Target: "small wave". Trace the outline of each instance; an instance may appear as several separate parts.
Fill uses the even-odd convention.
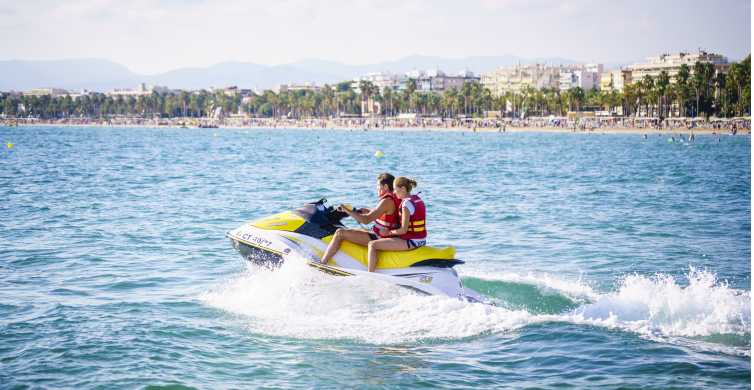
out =
[[[537,285],[518,281],[510,281],[492,280],[469,277],[463,279],[464,286],[475,290],[494,301],[498,306],[514,310],[524,310],[533,314],[554,314],[568,312],[581,305],[579,301],[557,291],[549,289],[544,289]]]
[[[477,279],[493,283],[498,282],[532,286],[537,288],[539,294],[546,296],[559,295],[575,303],[583,303],[595,301],[599,296],[591,287],[581,280],[574,281],[561,279],[547,274],[537,274],[531,273],[524,275],[511,272],[487,272],[476,270],[463,270],[464,279]]]
[[[688,272],[688,286],[667,275],[644,276],[630,275],[623,278],[616,292],[598,293],[582,281],[570,281],[547,275],[505,273],[465,276],[464,284],[496,300],[497,307],[465,302],[446,297],[418,295],[385,282],[366,277],[332,277],[295,262],[288,262],[276,272],[250,266],[248,271],[200,297],[205,304],[242,317],[241,322],[253,332],[276,336],[309,339],[344,339],[376,344],[391,344],[465,338],[514,330],[533,324],[552,322],[565,322],[625,330],[649,338],[680,345],[701,342],[706,350],[732,350],[739,355],[750,342],[750,294],[717,281],[714,273],[692,269]]]
[[[750,332],[751,320],[750,293],[730,288],[727,283],[718,281],[714,273],[707,271],[691,268],[687,274],[688,285],[681,284],[672,276],[660,274],[651,277],[639,275],[629,275],[622,280],[616,292],[603,295],[594,302],[580,307],[568,316],[571,321],[624,329],[653,337],[684,337],[713,342],[731,342],[740,346],[750,345]]]

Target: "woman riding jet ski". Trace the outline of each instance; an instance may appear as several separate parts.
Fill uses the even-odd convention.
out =
[[[381,200],[377,209],[366,214],[359,213],[341,205],[337,210],[345,212],[362,224],[369,222],[384,210],[383,214],[375,221],[374,232],[355,229],[338,229],[323,256],[321,263],[326,264],[339,248],[343,239],[358,244],[367,246],[368,262],[368,272],[374,272],[378,262],[377,250],[406,251],[425,246],[427,234],[425,220],[426,211],[423,201],[416,195],[410,195],[411,189],[417,185],[416,181],[403,177],[396,178],[393,183],[384,182],[393,176],[384,172],[378,178],[378,190]]]
[[[371,210],[367,209],[353,210],[350,206],[344,205],[339,206],[337,210],[345,213],[356,220],[359,224],[364,225],[375,222],[372,232],[362,229],[353,229],[341,228],[336,231],[325,252],[320,262],[325,265],[338,251],[343,240],[372,248],[375,240],[388,238],[390,230],[400,228],[400,208],[401,200],[394,194],[394,176],[388,173],[382,173],[377,178],[377,192],[380,200],[376,208]],[[369,271],[373,272],[376,267],[369,265]]]
[[[295,210],[281,213],[249,222],[227,233],[233,245],[246,260],[270,268],[275,268],[287,261],[303,262],[321,271],[340,276],[365,275],[377,278],[429,295],[444,295],[474,302],[485,302],[480,294],[463,286],[453,266],[465,263],[455,258],[455,249],[451,247],[437,247],[423,246],[410,250],[380,250],[374,252],[378,260],[373,263],[375,272],[369,272],[368,247],[344,240],[340,244],[339,250],[333,254],[327,264],[320,263],[319,259],[323,256],[328,245],[334,238],[336,230],[345,228],[341,221],[348,214],[326,205],[326,200],[322,199]]]

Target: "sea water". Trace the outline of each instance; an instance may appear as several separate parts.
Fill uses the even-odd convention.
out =
[[[590,388],[748,388],[751,376],[750,137],[699,135],[694,142],[666,135],[613,134],[491,133],[421,131],[186,129],[19,127],[0,129],[0,140],[15,144],[0,151],[0,388],[277,388],[406,387],[494,388],[557,387]],[[454,245],[465,264],[456,268],[465,284],[492,299],[495,307],[424,295],[366,278],[338,278],[292,263],[274,272],[245,264],[224,234],[248,220],[291,209],[326,196],[332,204],[375,205],[375,176],[384,171],[415,178],[428,208],[429,245]]]

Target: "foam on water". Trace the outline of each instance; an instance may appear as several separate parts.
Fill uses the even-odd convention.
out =
[[[446,297],[421,295],[369,277],[333,277],[312,269],[300,263],[289,262],[275,272],[253,268],[219,288],[202,295],[201,299],[209,305],[237,314],[249,316],[249,330],[271,335],[301,338],[326,339],[348,339],[377,344],[389,344],[440,339],[454,339],[514,329],[532,323],[532,316],[525,311],[515,311],[479,304],[467,303]]]
[[[712,272],[691,268],[686,276],[688,284],[684,285],[671,276],[660,274],[651,277],[639,275],[630,275],[623,278],[616,292],[603,295],[594,302],[576,309],[571,315],[572,321],[593,323],[597,325],[622,328],[647,335],[694,337],[718,335],[748,335],[751,324],[750,292],[730,288],[727,283],[718,281],[716,275]]]
[[[599,294],[582,282],[567,281],[548,275],[519,275],[512,273],[484,276],[488,280],[533,284],[545,295],[559,294],[585,303],[570,312],[558,314],[535,314],[525,310],[515,310],[465,302],[445,297],[418,295],[385,282],[366,277],[332,277],[305,266],[300,262],[288,262],[277,271],[252,268],[221,286],[202,295],[201,299],[210,306],[247,317],[250,331],[271,335],[311,339],[346,339],[378,344],[388,344],[462,338],[517,329],[530,324],[558,321],[620,329],[652,338],[672,342],[674,337],[690,338],[719,335],[736,335],[748,345],[750,321],[750,293],[730,288],[726,283],[718,282],[714,273],[692,269],[687,273],[688,284],[684,285],[667,275],[644,276],[630,275],[623,278],[615,292]],[[739,341],[734,347],[743,347]]]

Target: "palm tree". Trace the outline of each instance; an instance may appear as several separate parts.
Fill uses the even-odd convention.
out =
[[[677,98],[679,109],[679,115],[683,117],[687,116],[686,104],[688,100],[689,96],[689,85],[690,71],[688,65],[682,64],[680,67],[678,72],[675,77],[675,93]]]
[[[702,100],[704,92],[706,89],[706,85],[707,81],[705,76],[705,72],[704,65],[700,62],[696,62],[694,65],[693,86],[696,98],[696,109],[694,115],[695,117],[698,116],[700,109],[700,101]]]
[[[359,83],[359,88],[361,93],[362,107],[365,107],[368,112],[372,112],[371,108],[372,104],[371,100],[376,88],[372,82],[365,80],[361,80]]]
[[[641,80],[640,87],[642,91],[644,96],[645,108],[645,112],[646,116],[650,117],[654,117],[654,105],[657,97],[655,89],[655,83],[654,78],[650,75],[648,75]]]
[[[408,105],[408,111],[416,110],[412,103],[412,98],[417,88],[417,84],[415,79],[409,78],[406,84],[404,91],[403,97],[404,103]]]
[[[659,116],[661,121],[665,116],[665,112],[664,110],[665,104],[670,82],[669,76],[665,70],[662,70],[659,75],[655,86],[657,91],[657,94],[659,98]]]
[[[584,90],[580,87],[576,87],[569,89],[568,93],[569,101],[569,109],[575,106],[575,111],[580,111],[583,104],[585,100],[585,94]]]
[[[750,63],[750,56],[747,56],[744,60],[739,63],[731,64],[725,85],[726,95],[730,96],[731,103],[734,107],[732,111],[739,116],[749,111],[750,105],[750,74],[751,70]]]
[[[384,102],[383,109],[386,116],[393,116],[393,91],[391,87],[386,87],[383,91],[382,96],[383,104]]]
[[[472,95],[472,84],[467,82],[465,83],[464,83],[461,89],[461,94],[459,94],[463,97],[464,105],[464,115],[468,116],[471,97]]]
[[[638,116],[639,108],[641,104],[642,92],[641,83],[636,83],[628,84],[624,86],[623,93],[623,107],[625,115],[635,114],[633,115]]]

